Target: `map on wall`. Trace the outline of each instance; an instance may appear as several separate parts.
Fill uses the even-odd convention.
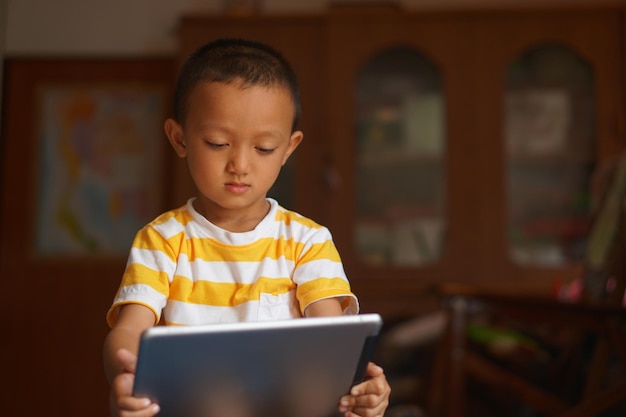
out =
[[[160,173],[163,144],[162,121],[165,96],[159,89],[136,85],[123,86],[43,88],[39,96],[39,158],[36,242],[36,251],[39,256],[51,257],[58,256],[127,255],[136,232],[159,213],[162,192]]]

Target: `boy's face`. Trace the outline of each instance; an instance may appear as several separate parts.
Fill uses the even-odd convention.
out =
[[[195,205],[200,212],[212,221],[231,212],[248,217],[263,217],[267,212],[266,194],[275,181],[283,165],[302,139],[302,132],[290,132],[295,109],[287,88],[253,86],[244,88],[237,82],[232,84],[214,83],[202,83],[197,85],[188,97],[187,116],[182,126],[170,119],[166,123],[166,133],[179,156],[187,158],[191,175],[199,192]]]

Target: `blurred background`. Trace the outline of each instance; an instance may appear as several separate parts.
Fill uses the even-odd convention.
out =
[[[115,295],[134,233],[159,213],[182,204],[195,192],[184,165],[170,150],[161,125],[170,114],[171,96],[178,66],[197,46],[217,37],[245,37],[267,42],[283,52],[301,78],[304,142],[284,169],[271,193],[282,205],[310,217],[331,229],[363,312],[379,312],[386,322],[375,360],[384,365],[394,393],[387,417],[448,416],[621,416],[626,414],[626,352],[624,196],[626,192],[625,131],[626,0],[431,0],[376,1],[287,0],[110,0],[0,0],[1,139],[0,144],[0,350],[7,387],[0,395],[0,416],[107,416],[108,388],[101,366],[101,346],[108,329],[104,317]]]

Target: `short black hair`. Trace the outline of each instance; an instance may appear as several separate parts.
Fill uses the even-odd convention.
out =
[[[294,105],[294,117],[291,131],[295,131],[301,115],[301,107],[299,86],[295,72],[285,58],[276,50],[268,45],[253,40],[234,38],[222,38],[210,42],[202,46],[189,56],[181,68],[174,93],[173,102],[173,116],[179,123],[183,124],[187,115],[188,107],[188,99],[191,92],[199,83],[206,82],[230,83],[241,80],[243,88],[250,86],[283,87],[289,91]]]

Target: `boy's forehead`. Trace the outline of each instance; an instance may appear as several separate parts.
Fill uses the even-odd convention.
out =
[[[244,92],[249,91],[259,92],[263,93],[264,91],[270,94],[274,95],[278,92],[287,95],[290,99],[291,104],[295,107],[294,97],[293,97],[289,88],[280,84],[267,85],[259,83],[249,83],[240,78],[238,78],[230,82],[214,81],[200,81],[190,90],[192,95],[194,92],[199,93],[210,94],[218,91],[222,93],[226,90],[233,89],[233,91],[240,91]]]
[[[191,90],[187,100],[186,110],[183,124],[187,124],[190,114],[201,115],[208,115],[207,111],[211,113],[216,112],[221,115],[249,107],[236,104],[240,101],[248,103],[255,103],[256,113],[266,113],[262,110],[276,109],[281,114],[291,117],[295,116],[296,106],[290,90],[282,85],[269,85],[245,83],[240,80],[235,82],[224,82],[210,81],[198,82]],[[246,97],[249,92],[250,96]]]

